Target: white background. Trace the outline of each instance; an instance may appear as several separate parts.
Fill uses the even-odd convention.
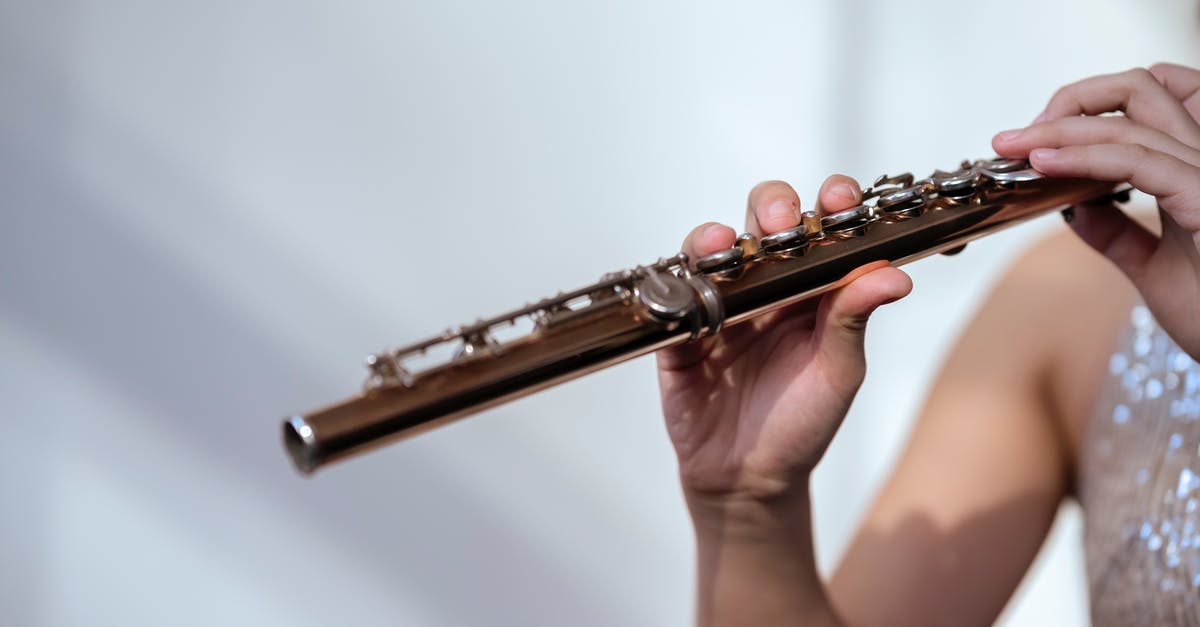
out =
[[[291,470],[277,441],[280,417],[342,398],[360,385],[362,356],[672,253],[690,226],[709,219],[740,223],[746,190],[763,178],[788,179],[809,202],[822,177],[837,170],[864,178],[905,169],[920,174],[988,153],[992,133],[1029,122],[1057,86],[1089,75],[1162,60],[1199,61],[1192,3],[1100,0],[1062,2],[559,2],[111,2],[0,2],[0,604],[10,625],[687,625],[692,618],[692,538],[657,404],[652,359],[638,360],[302,479]],[[945,348],[1004,264],[1058,221],[1051,219],[973,245],[962,256],[913,265],[914,295],[878,313],[870,334],[868,383],[816,478],[816,515],[821,565],[830,569],[895,456]],[[1077,512],[1069,509],[1006,622],[1068,626],[1087,622]]]

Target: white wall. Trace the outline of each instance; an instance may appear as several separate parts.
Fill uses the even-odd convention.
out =
[[[1193,7],[1122,0],[993,3],[852,1],[839,3],[447,2],[92,2],[0,3],[0,426],[0,539],[0,605],[13,625],[686,625],[692,608],[692,539],[658,410],[651,360],[632,362],[304,479],[293,474],[277,442],[279,417],[340,398],[359,386],[361,356],[671,253],[690,226],[708,219],[740,222],[746,190],[762,178],[787,178],[809,199],[824,175],[840,170],[863,178],[907,168],[919,174],[988,153],[991,133],[1029,121],[1056,86],[1087,75],[1165,59],[1197,61]],[[1007,260],[1054,220],[974,244],[963,256],[914,265],[915,294],[878,315],[869,341],[871,371],[865,389],[817,477],[817,523],[822,563],[831,565],[896,453],[944,348]],[[1085,623],[1076,514],[1070,514],[1033,586],[1008,616],[1015,624]]]

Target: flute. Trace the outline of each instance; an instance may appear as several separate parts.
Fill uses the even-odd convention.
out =
[[[694,260],[681,253],[646,265],[604,275],[598,282],[399,348],[376,353],[367,357],[368,377],[360,394],[306,414],[293,415],[283,422],[283,443],[298,471],[307,474],[333,461],[364,452],[641,355],[717,333],[722,328],[834,289],[851,270],[881,260],[898,266],[933,254],[956,254],[971,240],[1065,206],[1102,197],[1127,198],[1127,189],[1114,194],[1111,182],[1045,177],[1023,160],[997,158],[964,162],[955,171],[938,171],[918,181],[910,174],[879,177],[863,194],[863,204],[831,215],[804,212],[798,226],[760,239],[748,233],[738,237],[734,247]]]

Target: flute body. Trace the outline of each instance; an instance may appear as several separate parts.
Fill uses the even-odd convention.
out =
[[[958,252],[969,241],[1022,221],[1076,203],[1113,195],[1112,183],[1044,177],[1022,160],[995,159],[965,162],[955,171],[938,171],[918,181],[909,174],[879,178],[864,194],[864,204],[826,217],[807,211],[796,228],[761,238],[742,234],[733,248],[693,261],[682,254],[604,276],[599,282],[403,347],[368,356],[369,377],[361,394],[309,413],[290,416],[283,424],[284,444],[297,469],[307,474],[328,463],[381,446],[545,388],[654,351],[716,333],[722,328],[835,288],[850,271],[875,261],[901,265],[933,254]],[[410,364],[431,352],[450,348],[454,354],[417,371]],[[503,331],[530,327],[502,340]]]

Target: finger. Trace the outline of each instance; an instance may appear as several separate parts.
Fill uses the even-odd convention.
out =
[[[800,220],[800,200],[794,189],[784,181],[766,181],[755,186],[748,195],[746,219],[746,230],[757,237],[778,232],[796,226]]]
[[[713,253],[732,247],[736,239],[736,232],[730,227],[714,222],[707,222],[696,227],[686,236],[681,249],[692,261]],[[673,347],[669,347],[659,351],[657,359],[659,368],[663,371],[682,370],[700,362],[707,356],[714,346],[713,338],[705,338],[699,341],[689,342]]]
[[[856,180],[845,175],[835,174],[827,178],[823,183],[819,191],[815,210],[820,214],[825,215],[839,212],[861,204],[862,192],[861,188]]]
[[[1146,263],[1157,247],[1158,239],[1140,224],[1129,217],[1111,202],[1078,204],[1073,208],[1074,217],[1069,221],[1070,228],[1086,243],[1111,261],[1137,284],[1143,275]]]
[[[863,344],[867,322],[870,316],[879,306],[898,300],[911,292],[913,282],[903,271],[888,265],[861,268],[856,272],[867,270],[864,274],[853,279],[847,284],[823,298],[817,314],[817,334],[815,339],[819,356],[833,378],[832,384],[861,370],[861,361],[863,357]]]
[[[1178,138],[1191,145],[1200,145],[1200,128],[1183,106],[1148,70],[1137,68],[1125,72],[1094,77],[1065,86],[1055,93],[1037,122],[1079,115],[1097,115],[1108,112],[1123,111],[1127,116]]]
[[[1035,149],[1030,154],[1031,165],[1039,171],[1052,176],[1077,177],[1105,181],[1128,182],[1136,188],[1157,198],[1160,208],[1170,215],[1182,226],[1192,231],[1200,230],[1200,169],[1173,156],[1135,144],[1100,144],[1085,146],[1070,146],[1056,149],[1046,148]]]
[[[1139,144],[1174,156],[1192,165],[1200,165],[1200,151],[1185,144],[1161,131],[1120,116],[1105,116],[1101,117],[1071,117],[1035,124],[1024,129],[1017,129],[1000,133],[993,138],[992,147],[1001,155],[1007,157],[1024,158],[1034,149],[1044,147],[1056,148],[1073,145],[1090,144]]]
[[[733,246],[736,239],[736,232],[730,227],[714,222],[708,222],[695,227],[686,237],[681,248],[682,252],[688,255],[689,259],[694,260]]]
[[[1149,71],[1170,94],[1182,103],[1193,119],[1200,121],[1200,70],[1174,64],[1164,63],[1159,63],[1150,67]]]

